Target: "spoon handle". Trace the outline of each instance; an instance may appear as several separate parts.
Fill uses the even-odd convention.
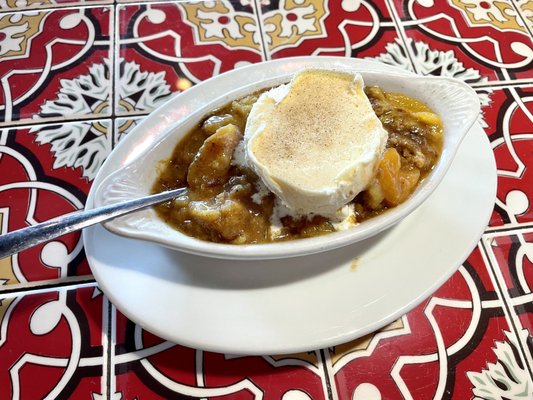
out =
[[[180,188],[124,202],[105,206],[88,210],[79,211],[55,218],[45,222],[1,235],[0,238],[0,259],[4,258],[41,243],[58,237],[87,227],[99,223],[166,201],[170,200],[185,193],[187,188]]]

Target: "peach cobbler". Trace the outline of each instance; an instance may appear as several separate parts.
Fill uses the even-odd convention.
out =
[[[213,242],[239,244],[262,243],[310,237],[348,228],[382,213],[406,200],[438,161],[443,145],[443,129],[440,117],[424,104],[403,94],[387,92],[376,86],[365,87],[359,74],[322,70],[303,70],[288,84],[244,97],[210,113],[178,143],[171,157],[162,165],[153,192],[188,186],[187,195],[155,207],[158,215],[168,223],[187,235]]]

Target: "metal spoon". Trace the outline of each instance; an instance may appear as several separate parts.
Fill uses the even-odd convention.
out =
[[[172,190],[124,202],[87,210],[76,212],[55,218],[39,224],[4,234],[0,236],[0,260],[26,249],[61,236],[87,227],[99,223],[104,222],[123,215],[160,203],[170,200],[183,194],[187,191],[186,187]]]

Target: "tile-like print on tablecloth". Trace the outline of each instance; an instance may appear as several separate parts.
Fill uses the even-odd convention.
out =
[[[464,399],[476,396],[481,399],[490,398],[485,396],[491,393],[499,393],[505,398],[528,398],[533,394],[530,377],[524,362],[524,355],[518,350],[519,344],[505,316],[503,302],[497,297],[492,286],[478,277],[488,273],[480,270],[486,267],[477,255],[469,261],[431,297],[400,320],[393,329],[380,332],[367,338],[363,347],[358,340],[351,346],[346,345],[331,353],[330,360],[335,376],[334,382],[340,398],[359,400],[371,398],[445,398]]]
[[[533,79],[531,71],[533,64],[533,42],[523,19],[518,13],[512,2],[504,0],[475,1],[463,0],[455,0],[435,2],[431,1],[410,0],[403,2],[394,2],[402,21],[402,26],[407,36],[415,41],[422,41],[442,51],[452,50],[457,58],[467,67],[474,67],[490,80],[508,80],[514,78],[522,78]]]
[[[125,136],[141,122],[144,117],[138,117],[136,118],[119,118],[115,119],[114,129],[113,136],[113,140],[114,146],[118,144]]]
[[[483,84],[490,80],[504,79],[499,70],[495,70],[471,57],[459,46],[455,44],[433,38],[417,28],[405,28],[408,56],[412,59],[415,65],[415,71],[425,75],[448,76],[454,77],[458,74],[457,78],[465,81],[470,84]]]
[[[529,33],[533,36],[533,3],[529,0],[515,0],[514,3],[519,15],[522,19],[525,25],[529,29]]]
[[[72,9],[58,9],[51,11],[31,11],[0,14],[0,77],[3,83],[0,99],[0,122],[9,123],[13,121],[45,118],[61,120],[66,119],[106,116],[112,112],[109,103],[111,94],[110,73],[106,63],[111,56],[110,32],[113,12],[110,8],[81,8]]]
[[[533,161],[531,157],[533,153],[533,87],[510,87],[502,89],[496,89],[491,95],[491,105],[483,109],[488,126],[486,130],[494,150],[498,172],[498,188],[495,212],[490,222],[491,226],[498,226],[504,224],[528,223],[533,221],[533,206],[531,202],[533,195]]]
[[[227,399],[246,399],[261,398],[267,400],[316,400],[327,399],[327,383],[322,350],[300,354],[277,356],[247,357],[226,355],[201,351],[177,345],[163,340],[143,330],[117,312],[116,339],[116,346],[111,359],[111,367],[115,374],[111,379],[116,381],[116,391],[123,398],[177,399],[192,398]]]
[[[219,2],[181,2],[149,3],[142,5],[122,5],[118,7],[119,39],[120,48],[116,81],[116,115],[124,115],[149,112],[168,99],[171,93],[182,91],[203,80],[238,67],[264,60],[264,55],[259,28],[253,2],[245,3],[224,0]]]
[[[530,318],[533,312],[533,224],[518,224],[510,230],[492,230],[485,233],[483,242],[488,261],[495,280],[501,288],[501,292],[509,306],[509,313],[519,338],[519,350],[525,354],[525,362],[529,367],[529,371],[533,371],[533,339]]]
[[[526,297],[530,296],[533,290],[533,224],[525,224],[509,230],[489,232],[485,234],[486,247],[494,266],[501,275],[500,279],[503,290],[507,291],[510,298],[522,297]]]
[[[263,37],[269,58],[280,58],[293,56],[314,55],[360,57],[359,58],[376,56],[385,51],[387,44],[395,41],[397,37],[394,24],[384,1],[369,2],[349,1],[308,0],[301,1],[287,0],[277,0],[261,3],[260,18]]]
[[[36,125],[28,127],[0,129],[0,170],[9,172],[0,175],[0,232],[5,233],[54,218],[83,208],[93,179],[101,165],[111,150],[112,144],[111,120],[93,120],[89,121]],[[47,279],[63,278],[70,275],[85,275],[90,273],[83,251],[80,232],[74,232],[50,242],[39,245],[2,260],[0,266],[0,281],[7,280],[7,284]]]
[[[11,11],[30,10],[50,8],[55,7],[79,5],[87,5],[108,4],[113,3],[113,0],[4,0],[0,2],[0,11]]]
[[[95,284],[91,286],[68,290],[63,289],[41,293],[14,295],[0,294],[0,369],[1,373],[0,398],[42,399],[47,398],[82,398],[102,399],[105,380],[102,367],[105,361],[102,344],[106,329],[102,329],[103,315],[102,311],[103,303]]]
[[[519,299],[513,299],[515,305],[514,309],[518,317],[517,327],[520,331],[522,336],[522,342],[524,350],[526,354],[526,362],[528,363],[530,370],[533,370],[533,294],[530,294],[530,296]]]

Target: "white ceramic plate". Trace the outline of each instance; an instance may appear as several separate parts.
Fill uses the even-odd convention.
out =
[[[410,310],[445,282],[470,253],[485,228],[494,203],[496,188],[496,168],[491,148],[483,130],[476,124],[465,139],[446,177],[438,188],[422,206],[395,227],[372,238],[343,248],[315,255],[282,260],[248,261],[217,260],[178,252],[151,243],[124,238],[110,233],[100,226],[86,229],[83,234],[86,253],[94,275],[101,288],[120,311],[146,329],[162,337],[194,348],[236,354],[265,354],[288,353],[332,346],[362,336],[387,324]],[[167,126],[200,105],[193,102],[178,109],[166,106],[151,116],[152,124],[150,128],[125,138],[104,164],[93,185],[93,189],[115,169],[132,161],[143,147],[153,145]],[[323,66],[335,63],[341,66],[395,70],[382,64],[353,59],[304,57],[296,59],[283,59],[267,64],[269,70],[296,70],[306,65]],[[221,93],[229,88],[236,78],[251,81],[259,76],[240,76],[236,69],[215,90]],[[94,194],[91,190],[86,207],[92,207]],[[354,271],[352,262],[355,258],[357,266]]]

